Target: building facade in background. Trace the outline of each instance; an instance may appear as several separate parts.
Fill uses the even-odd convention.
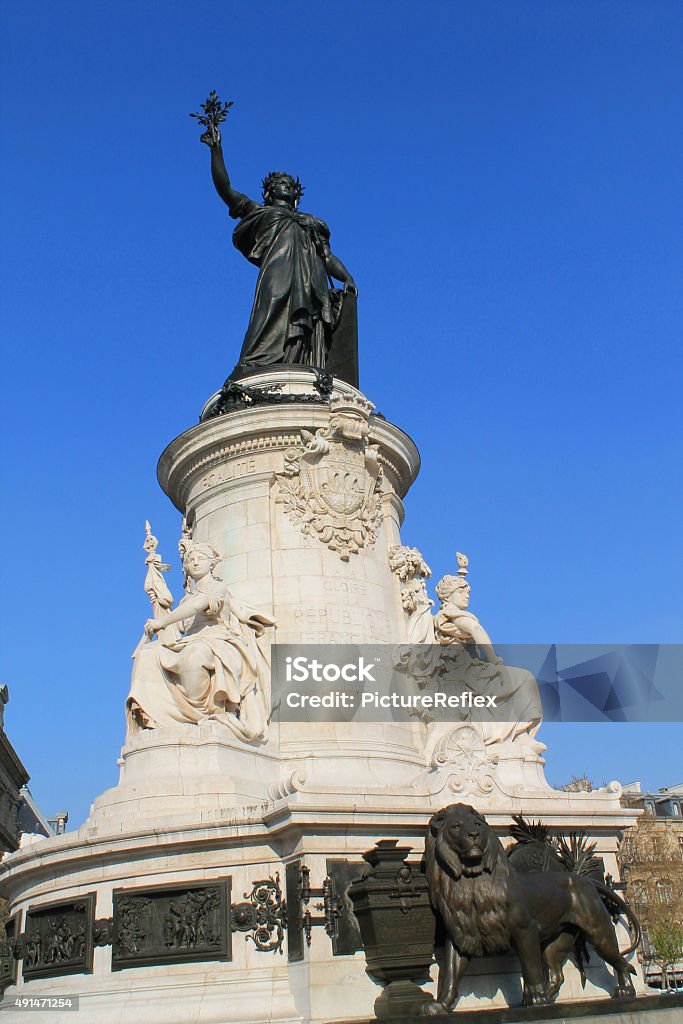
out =
[[[29,774],[7,737],[4,726],[5,707],[9,700],[9,689],[3,684],[0,688],[0,854],[14,851],[21,845],[34,839],[50,837],[64,832],[69,815],[64,811],[51,818],[46,818],[36,805],[28,788]]]
[[[670,923],[683,927],[683,784],[667,787],[653,793],[643,792],[638,782],[624,788],[623,799],[625,806],[642,809],[643,814],[634,828],[626,830],[620,848],[620,867],[627,898],[641,921],[644,933],[640,954],[647,983],[661,988],[664,981],[662,967],[652,942],[653,928]],[[668,987],[683,987],[683,956],[667,970]]]
[[[4,711],[9,699],[9,689],[3,684],[0,688],[0,853],[11,852],[18,848],[20,835],[18,820],[18,812],[22,797],[21,792],[30,778],[27,771],[7,737],[4,726]]]

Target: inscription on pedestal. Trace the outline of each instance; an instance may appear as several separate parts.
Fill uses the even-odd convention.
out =
[[[250,475],[256,473],[256,459],[252,457],[238,460],[209,473],[200,481],[200,487],[205,490],[219,484]]]
[[[112,970],[134,967],[172,963],[230,959],[230,878],[219,881],[194,883],[188,886],[169,885],[143,889],[115,890],[113,896],[113,933]]]
[[[358,597],[367,595],[367,585],[365,581],[353,579],[341,579],[325,578],[323,581],[323,589],[328,592],[346,595],[354,599]]]
[[[329,604],[322,607],[291,607],[290,612],[294,625],[302,631],[301,643],[389,643],[391,634],[389,619],[386,613],[343,605]]]

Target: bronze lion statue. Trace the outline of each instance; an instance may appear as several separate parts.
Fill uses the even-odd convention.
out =
[[[489,954],[504,954],[513,949],[519,957],[524,983],[524,1005],[547,1004],[557,995],[564,979],[563,968],[567,958],[576,945],[580,951],[587,941],[616,972],[617,982],[613,997],[626,997],[636,995],[630,976],[637,972],[624,958],[636,948],[640,938],[639,924],[625,902],[607,887],[587,877],[565,871],[545,871],[519,872],[510,862],[497,836],[481,814],[468,804],[453,804],[433,815],[429,823],[425,852],[427,881],[432,905],[442,920],[446,936],[443,965],[440,969],[436,1002],[423,1004],[422,1013],[437,1014],[450,1011],[458,998],[459,982],[471,958]],[[627,949],[620,953],[612,917],[623,912],[634,927],[635,939]]]

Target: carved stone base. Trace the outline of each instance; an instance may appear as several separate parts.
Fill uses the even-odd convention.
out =
[[[90,833],[104,833],[129,829],[143,819],[148,825],[165,828],[185,822],[196,822],[199,813],[206,822],[224,819],[233,809],[267,803],[269,789],[278,779],[281,770],[272,741],[255,748],[242,743],[218,722],[207,722],[198,726],[188,724],[169,729],[145,730],[128,737],[119,757],[120,779],[118,785],[106,791],[96,799],[86,826]]]
[[[369,1018],[374,1013],[414,1008],[415,989],[383,989],[367,972],[365,956],[354,949],[348,897],[334,863],[357,864],[373,845],[388,838],[411,850],[411,863],[420,861],[427,822],[435,810],[467,793],[502,837],[508,836],[513,812],[541,819],[564,830],[585,829],[614,877],[618,832],[635,822],[634,813],[620,807],[617,788],[582,794],[556,793],[547,786],[539,753],[499,750],[495,761],[472,733],[428,738],[425,723],[392,721],[359,725],[341,722],[275,724],[265,745],[244,745],[217,722],[140,732],[128,740],[121,754],[121,782],[98,798],[83,828],[35,843],[5,858],[0,866],[0,890],[8,898],[17,936],[53,902],[72,903],[92,894],[92,956],[63,963],[91,970],[65,975],[59,990],[80,998],[83,1020],[91,1024],[263,1024],[316,1024],[342,1017]],[[417,473],[420,456],[407,434],[380,416],[358,390],[335,381],[331,393],[322,394],[313,371],[282,369],[241,380],[245,387],[273,389],[295,401],[235,401],[224,413],[193,426],[170,444],[159,462],[160,485],[192,526],[194,540],[211,544],[223,557],[218,571],[240,602],[273,614],[278,643],[408,644],[417,637],[409,615],[430,609],[423,589],[407,588],[429,574],[414,551],[405,556],[405,569],[394,572],[405,496]],[[519,1001],[519,966],[512,958],[468,972],[461,1008]],[[5,964],[6,997],[55,995],[56,980]],[[568,965],[563,997],[574,1001],[604,993],[612,981],[602,967],[589,965],[585,992],[576,969]],[[410,901],[402,874],[387,893],[410,947],[404,919]],[[428,941],[421,963],[424,992],[433,995],[436,968]],[[52,1012],[34,1011],[31,1024],[52,1024]],[[229,878],[232,895],[221,900],[213,889]]]
[[[396,1014],[381,1018],[385,1024],[424,1024],[431,1021],[435,1024],[528,1024],[549,1024],[555,1022],[577,1021],[581,1024],[679,1024],[683,1017],[683,995],[667,996],[640,996],[633,999],[592,999],[577,1003],[562,1002],[547,1006],[485,1009],[475,1010],[457,1010],[447,1015]],[[341,1024],[375,1024],[372,1020],[365,1021],[341,1022]]]
[[[370,1018],[377,1013],[393,1013],[420,993],[392,988],[382,997],[384,986],[367,974],[364,954],[349,947],[349,932],[342,915],[350,901],[336,864],[342,859],[356,865],[368,849],[384,838],[411,849],[409,863],[419,864],[432,800],[406,790],[344,794],[342,785],[335,794],[298,792],[254,806],[208,811],[198,806],[191,823],[187,813],[162,825],[144,813],[117,821],[102,815],[79,830],[33,844],[2,862],[3,887],[23,934],[27,912],[56,901],[74,901],[74,894],[95,893],[94,919],[100,923],[93,952],[92,974],[71,973],[60,982],[60,991],[79,996],[88,1024],[157,1024],[162,1019],[173,1024],[261,1024],[318,1024],[341,1017]],[[148,900],[150,890],[191,892],[228,877],[232,880],[232,958],[164,964],[157,950],[148,965],[113,968],[112,947],[100,933],[102,921],[115,917],[116,891],[137,891]],[[620,808],[617,793],[553,794],[486,810],[487,820],[504,837],[509,836],[511,810],[542,818],[566,831],[583,827],[596,842],[607,871],[616,876],[616,835],[633,820],[631,813]],[[513,957],[475,962],[463,981],[461,1012],[482,1005],[503,1007],[521,1001],[519,965]],[[596,962],[588,965],[586,990],[582,989],[577,969],[568,964],[562,994],[567,1001],[607,994],[614,984],[608,971]],[[6,988],[5,997],[52,995],[57,990],[55,978],[24,979],[20,962],[16,983]],[[410,917],[412,899],[402,875],[388,885],[387,900],[400,919]],[[297,878],[290,878],[288,915],[284,914],[285,876],[292,861],[308,867],[305,885],[312,895],[296,899]],[[426,957],[417,984],[427,996],[434,997],[436,968]],[[52,1015],[34,1012],[35,1024],[51,1024]],[[171,904],[160,915],[162,942],[171,941],[163,929]],[[621,928],[620,943],[627,944],[627,932]],[[323,883],[333,873],[335,887]],[[174,897],[178,914],[185,906]],[[358,872],[346,871],[348,881]]]
[[[424,1022],[425,1018],[419,1018],[420,1007],[429,1002],[431,997],[416,983],[409,981],[395,981],[388,984],[375,1002],[374,1006],[376,1018],[383,1021],[411,1018],[420,1019]]]

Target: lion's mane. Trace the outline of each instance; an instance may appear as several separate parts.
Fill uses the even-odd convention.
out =
[[[501,843],[490,827],[469,805],[454,804],[435,814],[430,821],[425,848],[426,874],[432,904],[440,916],[448,934],[458,952],[468,957],[504,953],[510,950],[510,937],[507,918],[507,892],[510,870]],[[465,864],[449,841],[447,830],[442,826],[464,815],[476,815],[486,841],[481,864],[475,870]]]

